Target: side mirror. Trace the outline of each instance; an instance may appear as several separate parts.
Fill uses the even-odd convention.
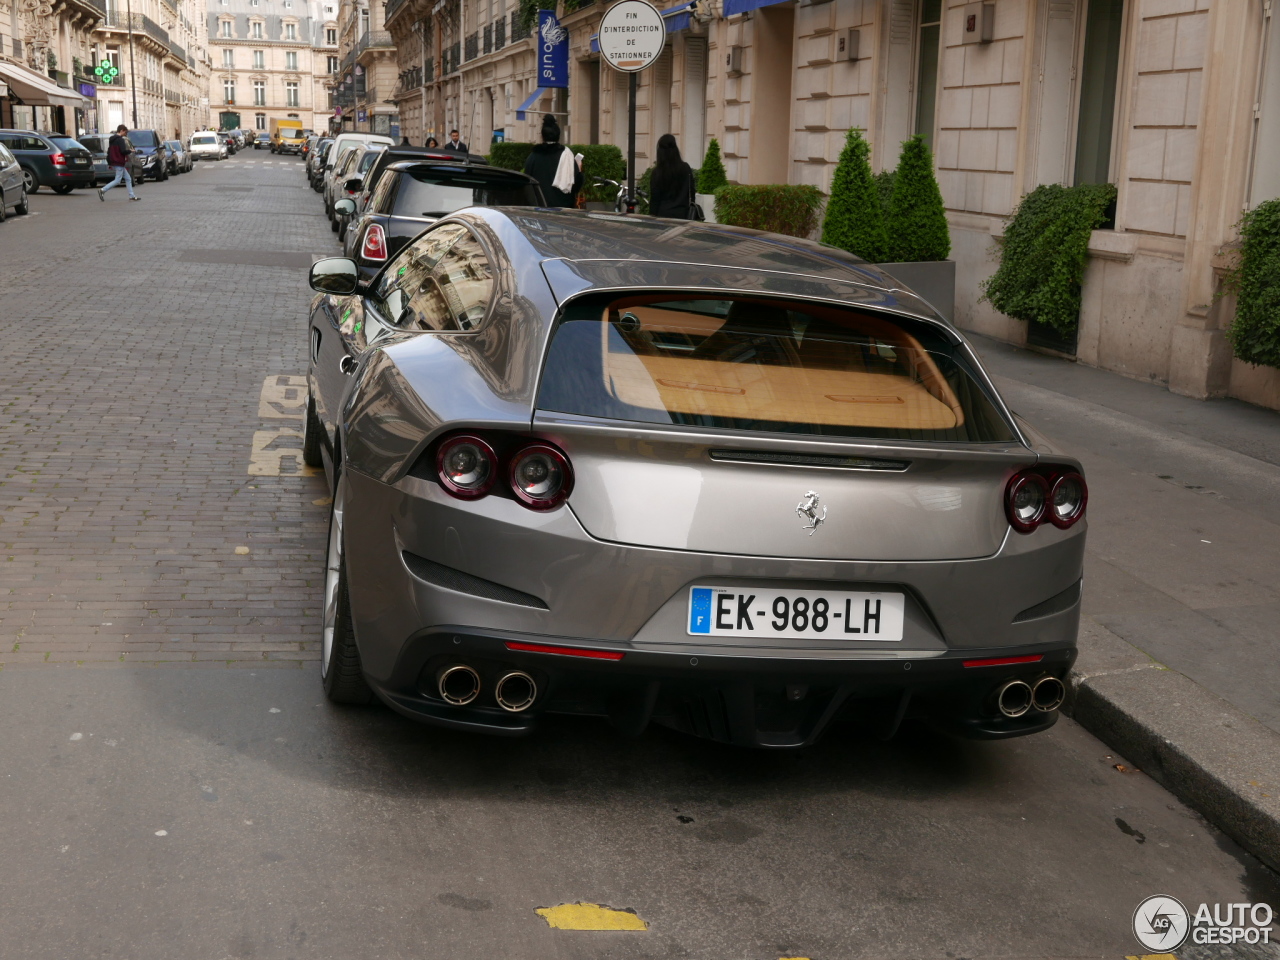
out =
[[[345,181],[344,186],[345,189],[350,192],[356,192],[362,189],[363,181],[361,178],[351,178]]]
[[[346,216],[350,216],[356,213],[356,206],[353,200],[346,198],[342,198],[334,204],[335,213]]]
[[[317,292],[340,295],[348,295],[357,291],[360,281],[360,274],[357,264],[351,259],[339,257],[317,260],[311,267],[308,281],[311,289]]]

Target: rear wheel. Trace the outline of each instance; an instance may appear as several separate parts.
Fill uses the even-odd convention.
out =
[[[330,701],[345,704],[368,704],[372,698],[372,693],[364,679],[359,653],[355,641],[349,600],[343,541],[343,519],[346,488],[345,478],[341,474],[333,496],[325,573],[321,671],[324,690]]]
[[[309,398],[306,408],[302,455],[303,460],[306,465],[315,468],[323,467],[322,453],[323,428],[315,411],[314,402]]]
[[[60,184],[53,187],[52,188],[55,193],[61,195],[65,195],[71,193],[74,188],[74,185],[68,184]]]

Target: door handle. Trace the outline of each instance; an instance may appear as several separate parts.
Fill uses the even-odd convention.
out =
[[[349,375],[353,374],[356,368],[357,364],[356,360],[349,354],[344,354],[338,363],[338,368],[341,373],[345,375]]]

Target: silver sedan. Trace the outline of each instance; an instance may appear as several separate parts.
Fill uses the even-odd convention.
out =
[[[632,735],[653,723],[738,745],[802,747],[836,724],[864,735],[891,736],[905,719],[919,719],[974,738],[1003,738],[1041,731],[1054,724],[1077,641],[1087,494],[1081,466],[1010,414],[961,333],[876,267],[815,243],[724,226],[575,211],[472,207],[442,219],[408,245],[367,285],[350,259],[321,260],[311,269],[310,362],[305,458],[325,468],[333,488],[323,619],[323,687],[336,702],[381,701],[416,720],[503,735],[529,734],[544,713],[604,716]]]

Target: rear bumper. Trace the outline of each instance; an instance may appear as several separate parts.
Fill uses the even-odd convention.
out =
[[[506,635],[459,626],[435,628],[409,639],[391,676],[372,685],[382,700],[398,712],[415,720],[464,730],[509,736],[532,734],[542,714],[568,714],[607,717],[624,732],[636,734],[652,722],[701,737],[746,747],[791,748],[813,744],[832,724],[856,723],[864,734],[890,737],[904,719],[918,719],[971,739],[1001,739],[1041,732],[1056,723],[1057,712],[1032,709],[1021,717],[1004,717],[995,705],[995,690],[1010,678],[1033,682],[1046,675],[1063,679],[1076,656],[1074,647],[952,652],[933,657],[898,660],[792,659],[727,656],[717,650],[671,653],[533,636]],[[449,704],[440,696],[436,682],[441,671],[459,663],[471,667],[482,677],[479,695],[464,707]],[[527,673],[537,683],[537,697],[526,711],[514,714],[501,708],[494,697],[497,679],[513,669]],[[521,644],[622,656],[615,660],[594,659],[565,652],[537,652],[520,649]],[[981,665],[983,659],[1033,659],[1025,663]]]

